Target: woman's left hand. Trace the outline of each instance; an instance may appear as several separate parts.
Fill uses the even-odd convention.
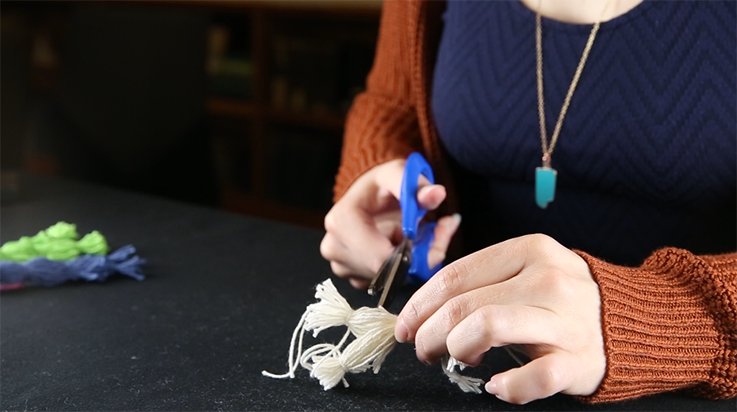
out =
[[[488,392],[507,402],[522,404],[560,392],[575,395],[590,395],[597,389],[604,376],[606,365],[600,315],[601,298],[588,266],[582,258],[546,235],[527,235],[494,245],[458,260],[443,268],[412,296],[399,315],[395,335],[399,342],[415,340],[417,358],[426,363],[433,363],[446,353],[469,365],[478,365],[489,348],[510,345],[520,346],[532,360],[524,366],[493,375],[485,387]]]

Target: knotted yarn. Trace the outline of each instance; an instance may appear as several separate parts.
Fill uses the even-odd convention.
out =
[[[362,307],[354,311],[346,300],[340,295],[330,278],[317,286],[315,296],[319,301],[307,306],[292,335],[288,357],[288,372],[284,374],[274,374],[264,370],[261,375],[278,379],[295,378],[296,369],[301,366],[310,372],[310,377],[318,379],[324,390],[329,390],[341,383],[346,387],[350,387],[344,376],[348,373],[361,373],[371,369],[375,374],[379,372],[382,364],[397,343],[394,334],[397,316],[387,311],[382,307]],[[481,393],[482,379],[461,375],[455,368],[463,369],[466,365],[446,355],[441,362],[442,369],[451,382],[456,383],[463,392]],[[348,329],[337,344],[319,343],[303,351],[304,334],[311,331],[314,338],[322,331],[332,327],[344,326]],[[347,342],[352,334],[355,339]]]

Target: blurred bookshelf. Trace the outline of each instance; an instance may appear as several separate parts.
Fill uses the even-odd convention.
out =
[[[207,92],[203,102],[207,124],[220,207],[231,212],[256,216],[314,228],[322,228],[322,221],[332,202],[332,189],[340,158],[341,143],[346,114],[354,97],[364,89],[366,77],[372,65],[378,32],[381,0],[211,0],[137,0],[122,2],[16,2],[16,8],[54,9],[47,30],[34,40],[31,87],[37,92],[54,94],[60,64],[54,53],[63,41],[65,11],[76,4],[98,7],[125,5],[132,8],[187,11],[205,15],[210,23],[203,35],[208,45],[203,60]]]
[[[381,1],[267,1],[189,2],[164,1],[160,3],[208,8],[212,16],[208,37],[207,69],[209,88],[206,106],[211,122],[213,151],[222,207],[228,211],[253,215],[321,229],[323,219],[332,202],[332,189],[339,162],[345,116],[355,95],[362,91],[373,60],[381,6]]]

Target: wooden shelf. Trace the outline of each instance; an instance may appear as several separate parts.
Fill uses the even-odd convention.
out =
[[[155,16],[167,15],[161,10],[177,10],[201,16],[204,24],[191,30],[200,30],[208,48],[200,64],[205,63],[204,79],[207,94],[202,102],[209,121],[208,140],[213,153],[211,158],[222,209],[319,229],[330,204],[330,188],[339,164],[341,139],[346,119],[344,112],[355,95],[361,91],[373,60],[383,1],[379,0],[135,0],[121,2],[70,0],[62,2],[10,2],[11,5],[41,12],[51,7],[67,21],[76,8],[102,8],[124,5],[143,15],[152,11]],[[60,67],[50,70],[34,70],[30,75],[36,91],[55,94]],[[56,167],[40,158],[32,166],[36,169],[52,170]],[[65,31],[61,35],[49,37],[63,39]]]
[[[300,11],[323,11],[331,13],[339,13],[344,12],[353,14],[360,13],[365,13],[371,15],[378,15],[382,9],[383,0],[134,0],[127,2],[131,4],[149,4],[169,6],[184,6],[201,7],[223,9],[258,9],[285,10],[289,12]]]
[[[311,127],[342,131],[345,124],[345,117],[343,116],[328,114],[324,113],[314,114],[283,111],[269,111],[268,116],[272,121],[290,125]]]
[[[221,207],[225,210],[235,213],[252,215],[271,220],[275,220],[287,223],[315,229],[323,229],[323,225],[324,217],[327,211],[312,210],[285,204],[272,200],[244,193],[234,190],[225,189],[221,193]]]
[[[210,96],[205,103],[209,116],[246,121],[242,133],[236,130],[233,139],[248,139],[249,162],[240,166],[249,168],[250,182],[247,192],[233,188],[221,190],[221,206],[226,210],[319,229],[323,229],[323,220],[330,203],[329,194],[339,161],[340,141],[347,117],[339,113],[368,73],[378,33],[381,1],[286,0],[270,1],[247,0],[227,2],[193,2],[209,7],[217,13],[228,13],[228,7],[247,9],[245,19],[250,47],[247,54],[252,61],[253,73],[243,78],[250,83],[251,99]],[[299,176],[304,193],[298,194],[289,186],[292,181],[275,175],[275,170],[283,170],[281,162],[290,162],[287,166],[294,166],[295,155],[303,173]],[[306,97],[302,104],[295,106],[294,95],[299,89]],[[306,193],[314,197],[315,204],[298,201]],[[300,150],[312,154],[300,157]],[[334,172],[326,171],[336,163]],[[286,204],[291,199],[298,204]],[[305,110],[289,110],[298,107]]]
[[[325,113],[307,113],[293,112],[260,107],[258,104],[223,98],[209,98],[206,103],[208,113],[212,115],[250,119],[259,118],[265,118],[276,124],[292,126],[300,126],[338,131],[342,131],[345,123],[345,117],[340,115]]]
[[[206,101],[206,107],[209,114],[233,117],[241,117],[249,119],[264,115],[262,108],[255,104],[232,99],[212,97]]]

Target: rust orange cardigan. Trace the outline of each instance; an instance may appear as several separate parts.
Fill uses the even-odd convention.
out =
[[[600,288],[603,332],[607,362],[605,377],[596,392],[580,399],[587,402],[615,401],[671,390],[682,389],[698,396],[719,399],[737,397],[737,253],[714,256],[697,256],[683,249],[667,248],[656,251],[638,268],[616,266],[580,251]],[[420,0],[385,0],[374,66],[367,80],[367,90],[355,99],[347,120],[341,164],[335,187],[335,201],[339,199],[356,178],[376,165],[398,158],[405,158],[411,151],[422,151],[434,167],[438,181],[445,184],[449,192],[449,208],[453,207],[453,192],[429,106],[431,71],[439,40],[443,2]]]

